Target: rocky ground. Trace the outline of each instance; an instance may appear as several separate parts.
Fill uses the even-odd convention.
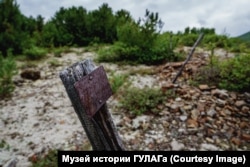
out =
[[[113,72],[125,72],[132,69],[151,69],[157,72],[151,75],[135,75],[128,77],[134,86],[142,87],[146,86],[153,87],[159,87],[164,91],[171,91],[172,95],[165,103],[158,106],[162,111],[157,114],[151,114],[135,116],[127,112],[120,111],[116,106],[120,104],[114,95],[106,102],[112,114],[116,125],[127,150],[250,150],[250,93],[245,92],[241,94],[218,89],[215,87],[206,85],[190,86],[188,81],[201,65],[206,65],[207,53],[198,49],[192,59],[187,65],[181,77],[177,80],[176,84],[170,83],[176,75],[182,63],[169,63],[159,66],[119,66],[115,64],[105,63],[101,63],[109,74]],[[7,165],[12,163],[18,166],[31,166],[30,159],[46,153],[49,149],[74,150],[91,150],[91,147],[83,129],[74,111],[58,74],[63,69],[78,61],[88,58],[94,58],[96,54],[77,49],[75,52],[64,54],[60,57],[55,57],[50,54],[46,60],[34,67],[23,67],[14,79],[16,88],[11,98],[0,101],[0,166]],[[222,55],[226,54],[221,50],[217,50],[216,54]],[[39,72],[30,75],[31,71]],[[33,78],[33,80],[29,79],[24,78]]]

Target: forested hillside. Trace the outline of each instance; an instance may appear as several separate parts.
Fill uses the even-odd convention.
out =
[[[246,32],[248,33],[243,34],[238,37],[239,38],[242,40],[246,41],[246,42],[250,43],[250,32]]]

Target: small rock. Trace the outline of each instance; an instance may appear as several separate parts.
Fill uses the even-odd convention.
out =
[[[220,98],[224,100],[228,98],[230,96],[228,95],[226,90],[222,90],[216,89],[211,91],[212,96],[215,96]]]
[[[187,127],[190,128],[197,128],[198,126],[198,122],[196,120],[192,119],[188,119],[187,122]]]
[[[182,99],[179,97],[175,99],[175,101],[180,102]]]
[[[226,101],[219,99],[217,99],[216,104],[220,107],[224,107],[226,103]]]
[[[173,68],[177,68],[182,66],[183,64],[183,62],[175,62],[171,63],[171,65]]]
[[[231,111],[227,109],[224,110],[225,114],[230,115],[231,115]]]
[[[247,127],[248,127],[248,123],[243,121],[244,122],[240,122],[240,128],[243,129]]]
[[[214,143],[214,140],[208,137],[206,137],[205,140],[210,143]]]
[[[207,113],[208,116],[213,117],[216,115],[216,112],[212,107]]]
[[[193,109],[191,112],[191,118],[195,120],[197,120],[200,114],[200,113],[197,109]]]
[[[210,89],[208,85],[199,85],[199,89],[202,91],[209,90]]]
[[[185,108],[183,109],[187,111],[192,109],[192,106],[190,105],[186,105],[182,108]]]
[[[241,136],[242,139],[248,141],[250,141],[250,135],[248,134],[243,133]]]
[[[181,115],[180,118],[181,121],[185,121],[187,118],[187,116],[185,115]]]
[[[143,115],[142,116],[138,116],[134,119],[132,121],[132,127],[136,129],[140,127],[140,125],[141,127],[143,123],[144,125],[146,121],[149,120],[149,116]]]
[[[206,132],[206,134],[207,136],[211,137],[217,132],[211,128],[208,128]]]
[[[245,106],[244,106],[240,109],[245,113],[249,112],[249,107]]]
[[[245,105],[245,101],[243,100],[239,100],[241,101],[236,101],[235,104],[236,107],[240,108]]]
[[[244,94],[245,98],[250,99],[250,93],[245,92]]]
[[[179,110],[179,106],[175,104],[173,104],[169,107],[173,110],[171,111],[178,112]]]
[[[231,91],[230,95],[233,100],[236,100],[237,98],[237,97],[236,93],[232,92]]]
[[[165,92],[169,90],[170,89],[174,88],[174,84],[170,83],[167,83],[163,84],[161,88],[163,92]]]
[[[242,145],[241,144],[241,140],[235,137],[234,136],[231,140],[232,143],[238,146]]]
[[[210,151],[217,151],[220,149],[214,145],[210,144],[202,143],[204,144],[201,144],[200,148],[201,150]]]
[[[170,144],[172,148],[173,151],[179,151],[185,148],[185,145],[182,143],[177,142],[179,141],[173,140]]]
[[[197,105],[197,109],[200,113],[201,112],[205,110],[205,104],[203,103],[198,103]]]

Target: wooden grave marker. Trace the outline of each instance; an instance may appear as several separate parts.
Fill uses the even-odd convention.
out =
[[[104,150],[111,151],[123,151],[124,147],[121,140],[107,107],[106,102],[112,94],[112,90],[111,89],[103,66],[96,68],[91,60],[88,59],[83,61],[76,63],[64,70],[60,72],[60,77],[63,83],[65,88],[74,108],[77,115],[85,131],[92,146],[92,149],[98,151]]]

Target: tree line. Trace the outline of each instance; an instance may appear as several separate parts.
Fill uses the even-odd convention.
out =
[[[45,22],[43,17],[39,15],[35,18],[31,16],[27,17],[21,13],[19,6],[15,0],[0,0],[0,28],[1,32],[0,37],[0,48],[1,52],[5,57],[10,51],[14,54],[22,54],[27,49],[34,47],[48,47],[71,46],[86,46],[95,43],[113,43],[116,41],[120,41],[131,44],[137,44],[142,41],[146,47],[152,45],[151,41],[157,36],[164,24],[159,17],[158,13],[154,13],[147,10],[146,11],[145,17],[139,19],[138,21],[134,20],[129,12],[123,9],[114,12],[108,4],[104,3],[98,9],[90,11],[80,5],[80,7],[60,8],[49,21]],[[203,31],[207,33],[215,33],[214,29],[209,29],[205,28],[199,29],[194,29],[186,28],[183,34],[194,33],[198,33],[199,31]],[[134,39],[128,37],[132,35]]]

